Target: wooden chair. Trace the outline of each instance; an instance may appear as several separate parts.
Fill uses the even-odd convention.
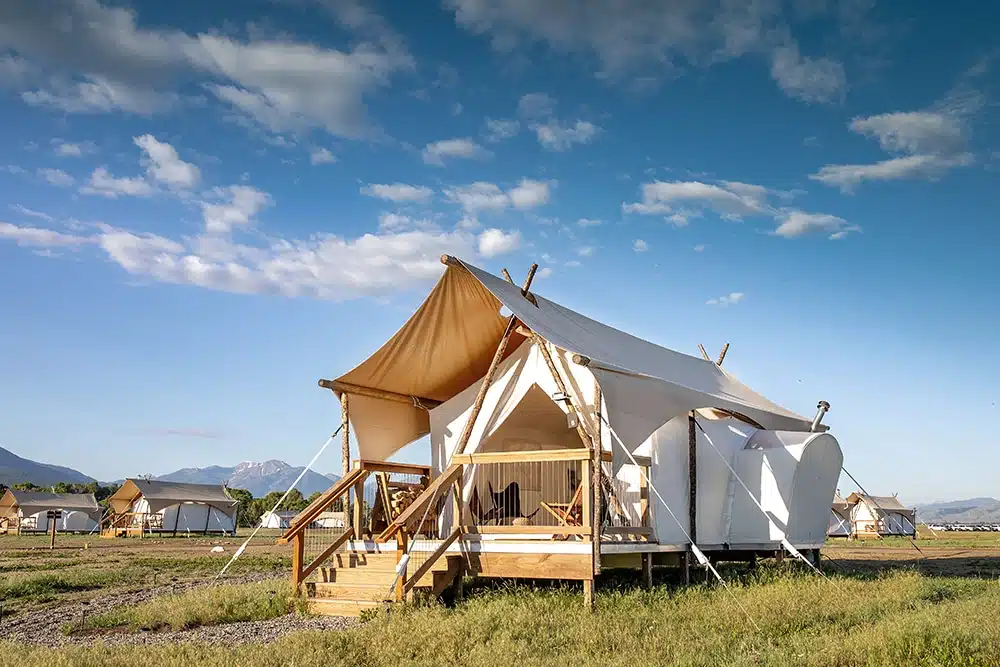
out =
[[[569,503],[561,503],[541,502],[539,506],[558,520],[560,526],[582,526],[582,495],[583,485],[579,484]]]

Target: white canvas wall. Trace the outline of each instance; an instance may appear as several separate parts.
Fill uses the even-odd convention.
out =
[[[200,503],[181,503],[168,506],[156,513],[162,516],[161,527],[153,529],[158,532],[190,532],[194,533],[209,532],[232,532],[234,528],[234,519],[220,509]],[[139,499],[134,505],[134,513],[149,513],[149,503],[144,499]]]
[[[831,510],[829,519],[828,532],[828,536],[841,537],[848,537],[851,533],[851,528],[850,519],[840,516],[838,513]]]
[[[80,511],[62,511],[60,518],[56,522],[56,532],[89,532],[96,527],[96,522],[88,515],[84,512]],[[34,520],[35,527],[31,530],[42,532],[49,532],[49,521],[45,510],[40,512],[28,515],[28,521]]]
[[[291,517],[287,516],[283,516],[279,513],[270,511],[263,514],[260,521],[260,524],[262,528],[284,529],[290,527],[291,521]]]

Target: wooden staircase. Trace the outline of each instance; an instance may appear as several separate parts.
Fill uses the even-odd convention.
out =
[[[357,617],[363,610],[378,607],[393,596],[392,587],[396,577],[396,553],[370,553],[345,551],[334,554],[325,566],[319,567],[320,581],[304,583],[308,597],[307,604],[310,613],[324,615]],[[446,554],[434,562],[426,573],[410,587],[410,592],[423,591],[437,598],[463,573],[463,557],[459,554]],[[409,572],[415,572],[417,565],[411,562]]]

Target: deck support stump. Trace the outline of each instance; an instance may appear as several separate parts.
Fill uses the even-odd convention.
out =
[[[589,610],[593,610],[594,606],[594,579],[585,579],[583,582],[583,600],[585,609]]]
[[[642,564],[642,572],[643,584],[646,589],[652,588],[653,583],[652,560],[653,562],[652,554],[648,553],[641,554]]]
[[[681,554],[681,561],[683,583],[686,585],[690,585],[691,581],[691,563],[690,552],[685,552]]]

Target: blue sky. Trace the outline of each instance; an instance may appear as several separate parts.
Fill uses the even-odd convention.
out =
[[[179,3],[15,0],[0,7],[0,400],[0,445],[30,458],[68,465],[102,479],[270,457],[304,465],[339,420],[339,406],[315,381],[352,368],[398,328],[440,274],[442,251],[518,275],[539,262],[538,291],[582,312],[683,352],[733,343],[725,366],[758,391],[806,416],[825,398],[849,468],[874,493],[898,493],[909,502],[998,494],[996,408],[1000,353],[993,345],[1000,318],[997,200],[1000,144],[996,123],[1000,9],[987,3],[762,2],[551,2],[445,0],[441,5],[340,0]],[[318,468],[339,470],[335,451]]]

